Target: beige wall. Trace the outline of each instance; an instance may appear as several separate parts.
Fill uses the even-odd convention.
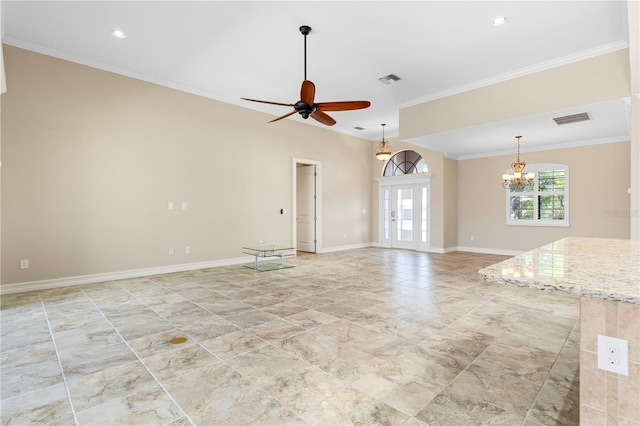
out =
[[[402,109],[400,113],[400,139],[406,140],[416,137],[477,125],[496,122],[568,108],[628,97],[630,93],[629,49],[623,49],[617,51],[495,84]]]
[[[630,229],[629,214],[629,163],[630,143],[618,143],[522,154],[521,158],[529,164],[540,163],[559,163],[569,165],[570,187],[570,227],[547,227],[507,226],[505,191],[501,185],[501,176],[515,158],[511,156],[504,156],[458,161],[458,246],[489,249],[525,251],[568,236],[624,238],[629,238]]]
[[[371,243],[371,215],[362,215],[362,209],[372,210],[371,166],[371,142],[300,123],[298,117],[267,125],[271,116],[12,47],[4,46],[8,91],[2,95],[2,284],[14,283],[242,257],[241,246],[261,240],[288,243],[292,241],[292,157],[323,162],[323,244],[325,248]],[[30,269],[19,270],[19,259],[30,259]],[[187,202],[187,210],[180,210],[180,202]],[[174,211],[166,208],[169,201],[175,204]],[[190,246],[192,254],[184,254],[185,246]],[[168,256],[168,248],[173,247],[176,254]],[[288,210],[286,215],[279,215],[280,208]]]
[[[444,157],[444,209],[443,213],[444,225],[443,227],[444,233],[443,237],[445,249],[451,249],[456,247],[458,238],[457,231],[458,227],[457,216],[458,207],[457,203],[458,199],[458,161]]]

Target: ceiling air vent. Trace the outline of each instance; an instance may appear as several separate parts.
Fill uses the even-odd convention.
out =
[[[589,114],[585,112],[576,114],[553,118],[557,125],[561,125],[574,123],[591,120]]]
[[[391,84],[397,81],[401,80],[401,78],[393,74],[389,74],[389,75],[379,78],[380,79],[378,80],[387,85]]]
[[[364,130],[364,128],[359,126],[355,126],[357,127],[354,127],[354,129],[359,130]]]

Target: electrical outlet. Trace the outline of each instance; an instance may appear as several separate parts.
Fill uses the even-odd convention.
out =
[[[598,335],[597,337],[598,363],[598,368],[604,370],[627,376],[629,364],[628,355],[628,340],[621,339],[608,336]]]
[[[22,259],[24,260],[20,260],[20,269],[28,269],[29,267],[29,260],[27,259]]]
[[[173,255],[174,254],[174,250],[173,248],[169,248],[168,253],[169,255]]]
[[[186,254],[190,254],[191,252],[190,246],[186,246],[185,248],[185,252]]]

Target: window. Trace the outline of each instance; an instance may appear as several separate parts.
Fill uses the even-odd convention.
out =
[[[548,226],[569,226],[569,171],[567,165],[557,164],[533,164],[526,167],[525,172],[535,172],[535,177],[525,188],[508,189],[506,193],[507,213],[506,221],[507,225]]]
[[[390,158],[384,167],[383,176],[393,176],[428,172],[426,163],[420,154],[411,150],[407,150],[403,151],[399,151]]]

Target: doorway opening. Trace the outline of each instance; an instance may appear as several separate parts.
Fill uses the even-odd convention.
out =
[[[321,162],[313,160],[293,158],[293,219],[292,228],[293,242],[297,251],[312,253],[319,253],[322,249],[322,166]]]

